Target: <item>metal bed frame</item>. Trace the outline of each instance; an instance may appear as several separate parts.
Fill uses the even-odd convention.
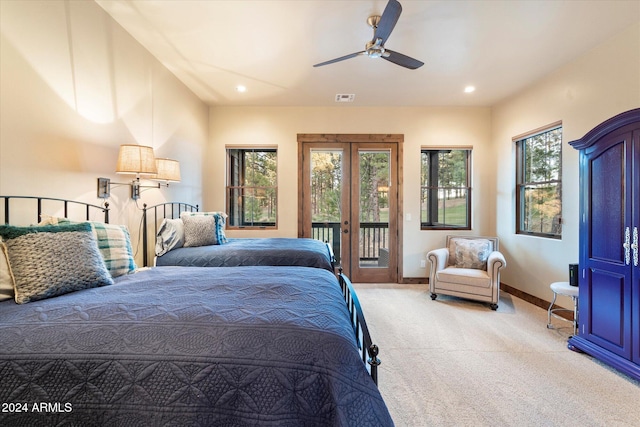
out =
[[[382,363],[378,357],[379,349],[377,345],[373,343],[357,294],[351,282],[343,273],[340,267],[337,276],[350,316],[350,321],[355,333],[358,347],[361,351],[361,358],[368,368],[371,377],[376,385],[378,384],[378,366]],[[4,223],[9,224],[11,210],[10,203],[13,199],[29,199],[37,201],[37,214],[36,223],[40,221],[43,201],[50,201],[62,204],[65,219],[69,217],[69,204],[75,204],[84,207],[84,220],[90,220],[92,212],[98,211],[104,213],[104,222],[109,224],[109,206],[108,201],[102,206],[81,202],[56,198],[29,196],[0,196],[0,200],[4,200]],[[198,211],[198,205],[175,202],[168,202],[151,206],[143,205],[143,247],[144,265],[147,266],[148,216],[153,211],[153,223],[154,237],[157,233],[158,223],[165,218],[179,218],[181,212],[188,211]]]
[[[0,199],[4,199],[4,223],[9,225],[11,209],[11,200],[14,199],[23,200],[28,199],[33,200],[37,200],[37,215],[35,223],[40,222],[42,213],[42,201],[51,201],[61,203],[64,211],[63,216],[68,219],[69,215],[69,205],[72,204],[82,206],[84,207],[85,215],[84,220],[90,220],[92,212],[99,211],[104,214],[104,223],[109,223],[109,203],[107,202],[102,206],[70,200],[46,197],[28,196],[0,196]]]
[[[195,212],[199,211],[199,206],[186,203],[176,202],[166,202],[151,206],[143,205],[142,224],[143,254],[143,266],[146,267],[154,262],[150,263],[148,257],[149,257],[148,246],[149,232],[148,215],[153,211],[153,219],[152,223],[153,229],[153,235],[154,239],[157,234],[160,223],[166,218],[174,219],[179,218],[182,212]],[[151,253],[151,259],[153,260],[154,253]]]
[[[381,364],[381,360],[377,357],[379,353],[379,349],[377,345],[373,343],[359,300],[351,282],[342,272],[342,267],[338,275],[339,282],[350,314],[350,319],[356,336],[358,347],[361,351],[362,361],[369,365],[369,372],[375,384],[378,385],[378,376],[377,367]]]

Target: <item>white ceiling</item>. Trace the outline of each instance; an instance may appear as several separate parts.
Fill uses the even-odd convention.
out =
[[[198,0],[96,0],[98,4],[206,103],[211,105],[314,106],[334,106],[336,94],[355,94],[354,106],[490,106],[519,91],[640,20],[640,0],[400,0],[404,11],[384,47],[424,61],[425,65],[417,70],[409,70],[384,60],[361,56],[315,69],[313,64],[363,50],[374,31],[366,24],[367,16],[383,13],[387,0]],[[462,93],[466,85],[473,85],[478,89],[472,94]],[[236,92],[236,85],[247,86],[246,93]]]

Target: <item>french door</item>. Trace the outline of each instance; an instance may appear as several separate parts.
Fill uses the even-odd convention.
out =
[[[400,181],[398,168],[402,139],[401,135],[306,135],[298,135],[300,172],[299,187],[299,236],[319,239],[331,243],[338,264],[352,281],[364,283],[381,282],[398,282],[399,243],[398,238],[399,185]]]

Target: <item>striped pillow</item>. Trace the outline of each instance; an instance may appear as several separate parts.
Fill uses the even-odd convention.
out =
[[[130,238],[130,235],[126,226],[108,224],[97,222],[91,222],[92,228],[98,244],[98,247],[103,258],[106,266],[112,277],[116,277],[133,272],[137,269],[133,254]]]
[[[113,278],[133,272],[137,269],[132,250],[130,235],[126,226],[113,224],[109,224],[93,221],[86,221],[91,225],[93,233],[96,238],[99,249],[108,270]],[[53,225],[70,224],[78,223],[65,218],[42,215],[41,222],[37,225]]]

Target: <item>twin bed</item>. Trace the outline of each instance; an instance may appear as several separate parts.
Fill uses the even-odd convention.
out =
[[[325,266],[267,265],[263,256],[255,264],[229,267],[197,267],[163,266],[115,276],[108,286],[94,287],[20,304],[10,299],[0,302],[0,401],[8,407],[0,409],[0,424],[165,425],[354,425],[394,425],[377,388],[378,349],[372,342],[358,300],[348,279]],[[101,209],[108,223],[108,208],[86,205],[88,221],[90,209]],[[9,222],[9,198],[5,198],[4,222]],[[11,264],[13,248],[10,239],[5,239]],[[39,197],[37,219],[43,216]],[[155,228],[165,218],[154,217]]]
[[[168,202],[148,207],[145,205],[143,209],[143,257],[145,265],[170,266],[226,267],[255,265],[274,266],[303,266],[321,268],[334,272],[334,258],[330,245],[314,239],[282,238],[234,238],[226,239],[226,243],[192,247],[183,247],[171,248],[174,230],[170,225],[175,221],[180,221],[181,214],[185,213],[194,215],[198,213],[198,207],[187,203]],[[149,251],[149,242],[153,243],[154,250]]]

